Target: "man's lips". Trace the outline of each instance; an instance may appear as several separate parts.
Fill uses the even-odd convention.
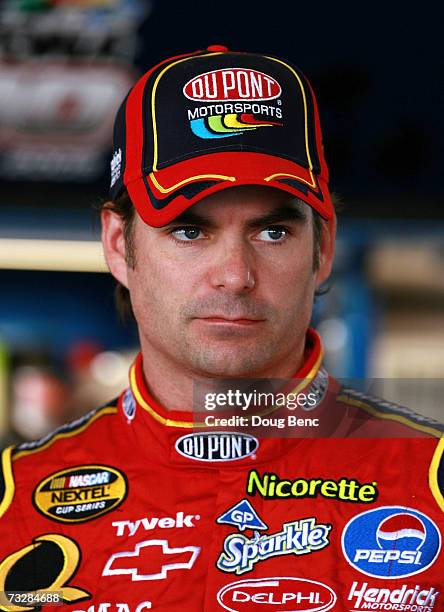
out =
[[[205,322],[229,325],[252,325],[260,323],[264,321],[264,319],[256,319],[245,317],[238,317],[234,318],[230,317],[226,317],[218,315],[212,315],[214,316],[197,317],[197,319]]]

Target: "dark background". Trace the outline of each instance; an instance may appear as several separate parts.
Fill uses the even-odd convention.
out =
[[[340,195],[345,205],[344,214],[352,216],[405,217],[443,217],[444,188],[442,182],[444,128],[442,118],[444,83],[443,79],[442,22],[436,8],[425,3],[409,6],[398,2],[374,3],[353,3],[262,2],[236,3],[196,0],[192,2],[173,0],[159,0],[152,4],[151,12],[139,29],[135,64],[140,74],[165,57],[221,43],[232,49],[274,54],[291,60],[305,72],[315,89],[320,109],[326,155],[330,169],[332,190]],[[51,198],[62,198],[66,206],[88,206],[100,195],[106,196],[108,181],[108,159],[105,159],[103,180],[90,185],[51,185]],[[30,201],[25,188],[20,191],[7,183],[1,188],[10,203]],[[47,204],[48,184],[33,184],[33,203]]]

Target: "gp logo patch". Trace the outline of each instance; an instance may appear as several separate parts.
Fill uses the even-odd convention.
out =
[[[115,468],[103,465],[82,465],[65,469],[52,474],[40,482],[33,493],[33,502],[38,511],[53,520],[64,523],[78,523],[90,520],[116,509],[124,500],[127,494],[127,480],[123,473]]]
[[[218,518],[216,522],[220,524],[226,524],[236,526],[241,532],[246,529],[257,530],[267,530],[268,528],[266,524],[261,520],[248,500],[243,499]]]
[[[441,548],[441,535],[435,523],[423,513],[415,509],[395,506],[388,506],[367,511],[352,518],[345,527],[342,536],[342,549],[349,564],[362,573],[371,576],[386,579],[395,579],[415,575],[428,569],[436,560]]]

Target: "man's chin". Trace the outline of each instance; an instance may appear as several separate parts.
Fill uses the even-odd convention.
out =
[[[187,355],[187,361],[192,364],[192,369],[201,376],[223,378],[254,377],[266,369],[270,364],[270,355],[266,355],[260,347],[256,346],[229,347],[225,345],[213,348],[206,346],[197,353],[193,351]]]

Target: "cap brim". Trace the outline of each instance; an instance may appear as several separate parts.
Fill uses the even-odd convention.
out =
[[[127,183],[127,189],[131,199],[143,221],[151,226],[160,227],[168,224],[188,208],[208,196],[221,190],[243,185],[255,185],[277,188],[303,200],[327,220],[333,217],[334,211],[326,181],[316,176],[310,168],[306,168],[286,159],[266,154],[245,151],[237,152],[213,153],[185,160],[161,169]]]

